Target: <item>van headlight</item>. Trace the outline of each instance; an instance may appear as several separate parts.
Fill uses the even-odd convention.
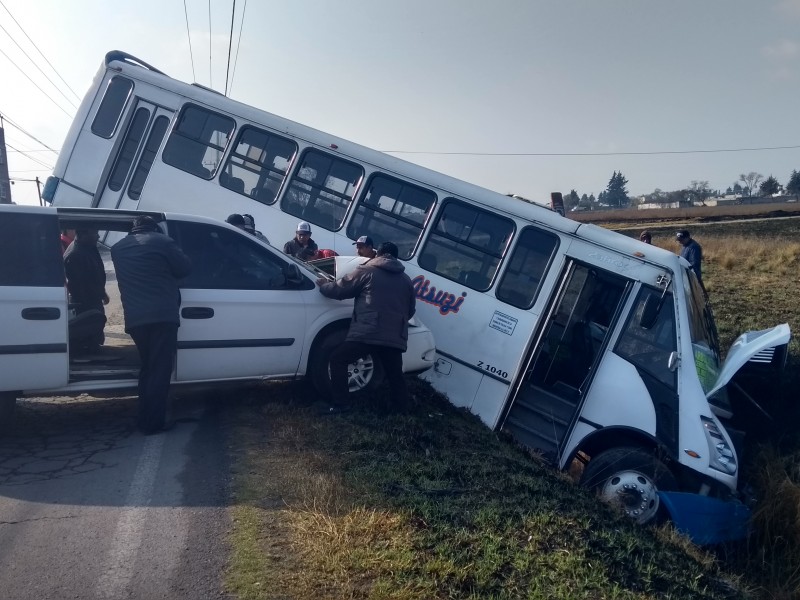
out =
[[[709,450],[710,464],[711,467],[723,473],[731,475],[735,473],[737,469],[737,465],[735,453],[721,433],[718,426],[712,419],[701,416],[701,419]]]

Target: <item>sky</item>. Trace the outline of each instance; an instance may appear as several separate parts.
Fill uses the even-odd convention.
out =
[[[402,0],[69,0],[0,0],[0,114],[4,115],[13,198],[17,203],[38,204],[34,178],[47,179],[76,109],[108,51],[122,49],[175,78],[215,88],[240,101],[318,129],[490,189],[546,203],[552,191],[600,194],[616,170],[627,178],[629,195],[678,190],[700,180],[722,191],[753,170],[785,185],[800,163],[800,0]],[[232,42],[231,15],[235,5]]]

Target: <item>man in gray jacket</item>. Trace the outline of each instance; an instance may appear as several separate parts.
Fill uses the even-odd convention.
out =
[[[385,242],[378,248],[377,256],[334,283],[321,277],[317,282],[321,293],[327,297],[340,300],[355,298],[353,314],[346,340],[341,346],[332,353],[330,364],[333,412],[343,409],[348,396],[347,365],[368,354],[382,363],[391,392],[393,403],[396,410],[405,412],[409,407],[408,393],[402,369],[402,353],[407,349],[408,321],[415,313],[415,291],[402,263],[397,259],[398,249],[394,243]]]
[[[160,231],[157,223],[151,216],[140,216],[135,219],[130,233],[111,248],[111,252],[121,297],[125,321],[125,331],[131,335],[139,353],[141,361],[138,389],[139,401],[138,425],[144,434],[151,434],[164,430],[168,395],[173,363],[177,345],[177,333],[179,322],[180,292],[177,281],[187,276],[191,270],[191,262],[174,241]]]

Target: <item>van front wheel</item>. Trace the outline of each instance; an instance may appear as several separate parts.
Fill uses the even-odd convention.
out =
[[[347,331],[343,329],[332,332],[325,337],[316,349],[310,361],[309,372],[312,385],[319,394],[329,398],[331,394],[330,371],[330,358],[333,351],[344,343]],[[348,365],[348,388],[350,393],[355,393],[373,390],[379,386],[383,379],[383,371],[381,363],[368,354]]]
[[[677,482],[667,467],[651,453],[635,447],[619,447],[602,452],[592,458],[583,473],[580,483],[584,487],[595,490],[603,500],[622,509],[627,516],[639,524],[653,523],[658,516],[660,504],[657,492],[677,489]]]

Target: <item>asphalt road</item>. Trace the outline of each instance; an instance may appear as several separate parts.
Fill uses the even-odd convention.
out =
[[[173,431],[143,437],[135,428],[136,397],[105,399],[83,398],[34,399],[19,401],[14,432],[0,438],[0,597],[6,600],[47,599],[204,599],[223,598],[221,579],[227,553],[224,538],[228,525],[225,509],[227,470],[223,433],[214,414],[215,406],[194,395],[176,399],[173,412],[179,421]]]

